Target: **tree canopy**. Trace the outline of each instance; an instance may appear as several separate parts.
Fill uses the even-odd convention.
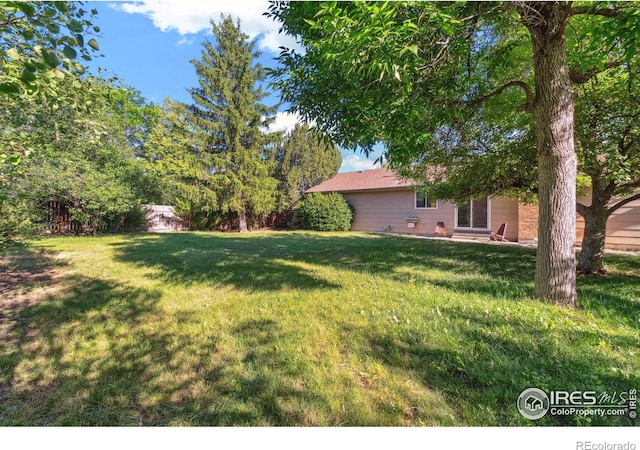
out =
[[[281,211],[291,208],[306,190],[335,175],[341,164],[341,156],[337,146],[306,124],[296,124],[294,128],[285,138],[283,143],[277,146],[274,156],[275,160],[274,176],[279,181],[277,209]]]
[[[42,2],[0,1],[0,102],[18,103],[34,97],[42,98],[53,108],[67,107],[82,108],[84,104],[78,104],[70,93],[70,89],[77,90],[80,86],[77,75],[85,73],[85,69],[81,61],[90,61],[99,47],[94,35],[100,32],[99,27],[92,24],[97,13],[95,9],[87,10],[82,2]],[[0,135],[0,205],[6,196],[6,191],[20,174],[20,161],[38,150],[43,143],[35,141],[33,136],[26,136],[18,129],[10,128]],[[73,79],[72,85],[68,84],[67,79]]]
[[[248,36],[241,31],[239,22],[235,25],[231,17],[223,17],[219,23],[211,22],[215,43],[207,41],[203,44],[202,59],[192,61],[199,79],[199,86],[190,90],[194,103],[188,109],[188,119],[194,128],[200,131],[198,151],[208,167],[217,197],[217,207],[223,213],[228,213],[235,216],[238,229],[247,231],[249,217],[267,213],[274,209],[277,181],[271,176],[267,151],[277,138],[264,131],[275,117],[276,106],[269,107],[261,102],[267,95],[258,84],[265,79],[264,69],[255,60],[260,53],[254,51],[255,43],[248,40]]]
[[[438,163],[438,157],[458,161],[458,169],[482,163],[483,148],[478,145],[490,132],[502,136],[501,146],[521,148],[527,160],[537,160],[537,187],[540,207],[539,240],[536,274],[536,297],[572,306],[577,305],[574,259],[577,159],[573,137],[574,92],[571,79],[589,79],[599,72],[631,58],[636,53],[638,30],[637,9],[633,4],[549,2],[457,3],[440,2],[328,3],[271,2],[270,15],[282,21],[284,31],[299,37],[305,53],[285,49],[280,55],[277,85],[284,91],[284,97],[294,108],[344,145],[370,148],[377,141],[386,143],[390,164],[405,167],[421,163]],[[531,145],[516,142],[528,135],[517,131],[528,120],[536,136]],[[495,120],[497,114],[516,118],[511,128]],[[569,23],[580,22],[580,27],[568,29]],[[466,124],[475,121],[469,133]],[[450,143],[442,149],[443,139]],[[493,101],[499,108],[488,107]]]
[[[141,223],[140,204],[145,195],[147,179],[138,160],[134,158],[136,152],[126,131],[138,127],[137,118],[146,113],[147,105],[137,92],[125,86],[115,86],[103,80],[89,77],[81,81],[81,89],[69,89],[69,96],[74,96],[76,101],[91,105],[89,115],[70,106],[53,106],[41,97],[21,97],[0,104],[0,122],[3,129],[38,144],[38,151],[21,163],[21,176],[15,178],[10,189],[6,191],[6,200],[1,207],[3,219],[0,223],[0,233],[5,239],[18,232],[25,232],[42,226],[48,211],[48,201],[55,201],[67,207],[72,220],[80,225],[83,232],[132,230]],[[74,81],[70,78],[62,82],[60,86],[70,88]],[[136,114],[131,113],[137,108]]]

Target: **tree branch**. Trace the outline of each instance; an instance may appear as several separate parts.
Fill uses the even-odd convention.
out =
[[[12,24],[17,22],[22,19],[19,17],[15,17],[2,21],[0,21],[0,27],[4,27]]]
[[[499,95],[507,89],[513,87],[520,87],[524,92],[526,96],[526,103],[519,108],[521,108],[526,111],[531,111],[533,103],[533,93],[529,85],[522,81],[518,80],[514,80],[505,84],[499,88],[492,92],[488,94],[483,96],[463,103],[469,106],[475,106],[484,102],[494,97]]]
[[[633,201],[640,199],[640,192],[637,193],[631,196],[625,198],[621,200],[617,203],[608,209],[608,214],[610,215],[623,206]]]
[[[611,68],[616,67],[624,63],[625,61],[622,57],[617,59],[606,62],[604,68],[600,70],[594,67],[583,72],[578,66],[574,66],[569,69],[569,75],[571,83],[580,84],[584,84],[599,73]]]
[[[570,16],[578,15],[582,14],[589,15],[594,15],[606,17],[616,17],[620,14],[620,10],[613,8],[594,8],[593,6],[583,5],[581,6],[576,6],[571,8]]]
[[[640,180],[638,180],[634,181],[625,183],[618,184],[620,185],[616,186],[620,189],[635,188],[640,187]]]
[[[576,204],[576,210],[584,219],[588,213],[589,215],[590,209],[591,208],[578,202]]]

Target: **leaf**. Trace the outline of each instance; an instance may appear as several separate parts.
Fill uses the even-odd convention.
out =
[[[8,55],[11,59],[16,60],[20,59],[20,55],[16,48],[12,48],[7,51],[7,57]]]
[[[81,23],[81,22],[78,21],[74,19],[71,19],[68,23],[67,25],[69,29],[73,32],[80,33],[84,31],[84,29]]]
[[[12,94],[19,93],[20,90],[18,85],[14,83],[10,82],[3,82],[5,83],[0,83],[0,92],[8,94]]]
[[[21,72],[20,75],[20,79],[25,82],[34,82],[36,79],[36,75],[25,67]]]
[[[24,2],[16,2],[16,7],[27,16],[31,16],[35,14],[35,10],[33,6],[28,3]]]
[[[93,26],[93,28],[94,32],[99,33],[101,30],[99,26]]]
[[[67,57],[71,59],[75,59],[77,56],[77,51],[71,47],[67,45],[65,45],[63,50],[63,54]]]
[[[55,1],[53,3],[56,9],[58,9],[58,11],[65,13],[68,11],[68,7],[65,1]]]
[[[56,23],[51,23],[47,24],[47,29],[53,33],[56,34],[60,32],[60,26]]]
[[[41,53],[44,61],[50,68],[54,68],[58,66],[60,62],[56,55],[44,49],[42,49]]]
[[[84,37],[80,34],[75,34],[74,36],[76,40],[76,41],[80,47],[83,47],[84,45]]]
[[[95,39],[91,39],[88,41],[88,45],[93,49],[97,51],[99,50],[99,46],[97,41]]]

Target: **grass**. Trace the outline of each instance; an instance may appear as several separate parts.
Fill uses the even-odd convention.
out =
[[[634,425],[627,417],[546,416],[535,423],[521,417],[514,404],[520,392],[528,387],[558,390],[626,391],[640,386],[640,257],[607,256],[610,277],[579,278],[580,309],[572,311],[532,300],[535,251],[512,246],[470,244],[382,235],[285,232],[240,234],[181,233],[47,239],[4,253],[0,262],[0,425],[300,425],[351,426],[454,425]]]

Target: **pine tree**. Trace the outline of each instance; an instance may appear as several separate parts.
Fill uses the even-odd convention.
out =
[[[253,62],[259,56],[259,52],[254,51],[255,41],[248,41],[248,36],[241,32],[239,20],[235,25],[231,17],[221,17],[220,24],[211,21],[215,44],[208,40],[204,42],[201,60],[191,60],[199,79],[199,87],[189,90],[194,102],[188,109],[189,121],[193,124],[199,135],[201,157],[208,160],[211,183],[217,195],[217,207],[221,213],[231,215],[240,231],[248,230],[248,221],[274,209],[277,181],[270,176],[270,163],[265,154],[273,141],[273,135],[263,132],[274,117],[277,107],[268,107],[261,102],[268,94],[262,91],[260,84],[266,79],[262,65]]]
[[[331,141],[307,125],[296,124],[295,128],[289,133],[275,155],[276,164],[275,175],[279,182],[277,210],[282,211],[290,209],[302,196],[306,190],[333,176],[337,173],[342,161],[340,153],[336,145]]]

